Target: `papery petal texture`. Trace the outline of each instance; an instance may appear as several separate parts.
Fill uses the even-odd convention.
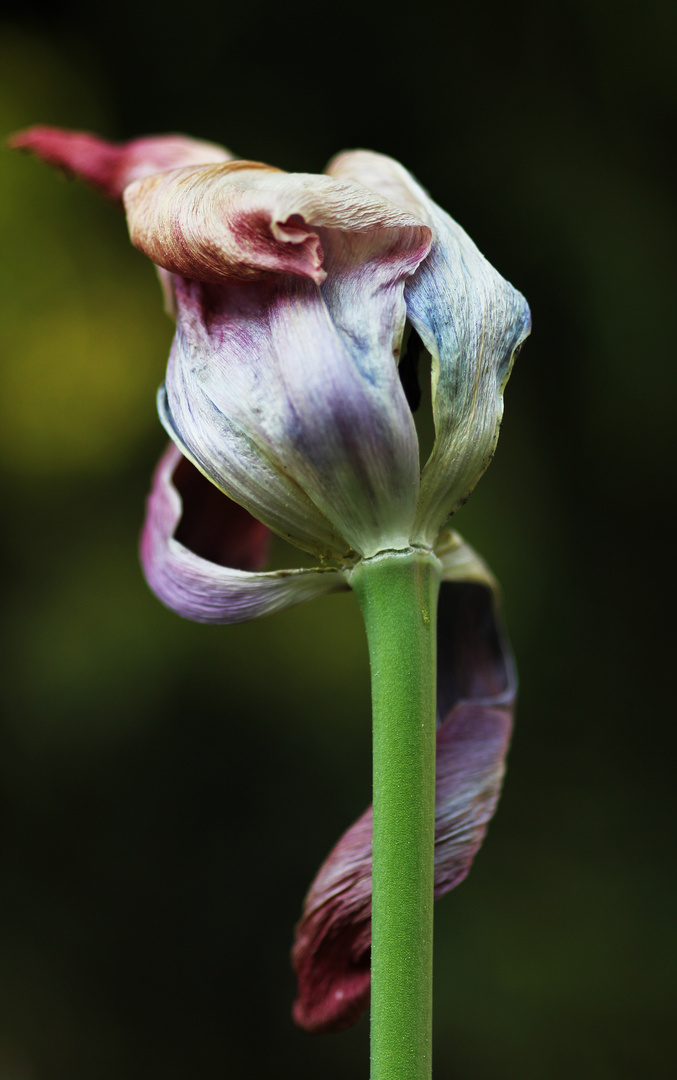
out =
[[[31,151],[47,163],[76,175],[114,200],[121,200],[124,187],[144,177],[189,165],[201,165],[231,160],[232,156],[229,151],[215,144],[181,135],[149,136],[118,144],[109,142],[87,132],[73,131],[44,126],[36,126],[12,136],[10,143],[13,148]]]
[[[354,232],[377,228],[418,229],[427,253],[429,232],[419,220],[363,188],[322,175],[290,174],[257,162],[238,160],[196,169],[190,167],[150,177],[132,185],[125,191],[124,199],[132,242],[157,264],[197,281],[232,284],[259,279],[269,272],[299,274],[321,284],[327,275],[322,266],[323,251],[317,229],[328,228]]]
[[[503,393],[516,352],[531,330],[530,312],[524,297],[494,270],[462,228],[433,202],[429,195],[399,163],[387,157],[367,151],[354,151],[341,154],[329,164],[330,175],[358,181],[418,216],[431,227],[434,238],[430,254],[407,283],[405,294],[408,317],[432,356],[432,395],[436,437],[433,451],[424,468],[414,542],[432,544],[445,519],[465,501],[493,457],[503,411]]]
[[[266,560],[269,531],[245,510],[222,494],[185,459],[174,444],[170,444],[160,462],[154,477],[141,540],[141,562],[149,585],[164,604],[182,616],[199,622],[223,624],[240,622],[277,611],[327,593],[348,588],[342,570],[328,569],[255,572]]]
[[[482,840],[498,799],[511,730],[516,683],[513,661],[499,620],[496,591],[485,582],[453,580],[442,581],[438,623],[439,658],[435,836],[435,895],[436,899],[464,880]],[[299,985],[293,1013],[296,1023],[308,1031],[340,1031],[355,1022],[368,1005],[370,978],[372,814],[371,808],[346,832],[322,866],[305,899],[302,917],[296,930],[292,961]],[[458,537],[458,546],[471,563],[470,549]]]
[[[397,357],[405,320],[404,285],[429,250],[430,231],[417,220],[358,186],[328,179],[273,174],[275,201],[266,210],[271,249],[288,247],[293,254],[277,253],[281,272],[274,274],[259,261],[262,279],[245,283],[257,260],[247,247],[246,215],[251,212],[260,230],[260,199],[243,198],[238,212],[231,209],[227,225],[241,235],[227,241],[206,229],[190,258],[201,259],[201,244],[213,239],[231,273],[238,263],[237,244],[243,243],[243,284],[233,285],[186,278],[175,278],[179,320],[159,412],[170,435],[188,456],[213,482],[286,539],[321,556],[344,558],[408,545],[416,513],[419,480],[418,447],[415,425],[398,377]],[[320,287],[305,269],[289,272],[300,245],[273,235],[272,225],[291,225],[316,238],[326,277]],[[174,195],[179,216],[190,213],[196,196],[184,202],[178,187]],[[239,183],[246,170],[220,173],[222,184]],[[162,199],[173,250],[172,216],[164,193]],[[179,268],[167,257],[165,267]]]

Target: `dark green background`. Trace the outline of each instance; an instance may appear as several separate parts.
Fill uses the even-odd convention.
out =
[[[468,882],[437,906],[435,1075],[441,1080],[642,1080],[672,1076],[675,948],[673,543],[675,370],[675,6],[654,0],[626,9],[608,0],[476,5],[151,2],[107,7],[70,0],[48,11],[30,3],[1,29],[0,124],[3,133],[38,122],[95,130],[113,139],[173,129],[223,142],[239,155],[315,172],[339,149],[364,145],[401,158],[531,302],[535,328],[512,377],[497,458],[457,523],[501,578],[522,681],[518,723],[501,807]],[[3,152],[0,186],[1,287],[0,447],[3,623],[0,758],[0,1080],[192,1080],[210,1077],[342,1080],[367,1077],[367,1024],[345,1035],[311,1039],[291,1027],[288,947],[305,889],[327,849],[370,799],[367,647],[352,595],[333,597],[259,623],[224,629],[193,626],[166,612],[147,590],[137,564],[136,543],[149,476],[165,441],[153,408],[171,337],[151,266],[129,247],[122,216],[81,185],[66,183],[35,161]]]

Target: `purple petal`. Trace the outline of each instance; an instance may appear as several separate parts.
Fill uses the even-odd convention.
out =
[[[361,185],[329,177],[286,173],[256,163],[239,161],[161,173],[126,187],[124,198],[132,242],[174,277],[167,290],[177,309],[177,329],[160,406],[161,417],[172,439],[211,480],[287,540],[322,557],[344,558],[408,546],[415,518],[420,469],[416,429],[398,377],[397,361],[406,319],[405,284],[428,253],[432,236],[426,225]]]
[[[394,357],[393,326],[404,327],[403,281],[420,252],[402,242],[396,258],[391,249],[392,236],[371,235],[372,260],[365,255],[360,275],[349,262],[356,240],[340,270],[332,236],[325,239],[333,271],[321,291],[309,281],[287,275],[273,282],[220,287],[177,278],[178,327],[167,371],[166,397],[160,401],[161,417],[170,435],[211,480],[287,540],[319,555],[342,558],[354,551],[369,556],[384,547],[406,547],[416,513],[419,467],[416,429],[401,386]]]
[[[438,639],[440,658],[438,705],[445,711],[437,733],[435,855],[435,895],[436,899],[464,880],[482,840],[497,802],[511,730],[515,687],[514,669],[507,645],[497,619],[493,590],[475,583],[442,583]],[[295,1023],[311,1032],[339,1031],[353,1024],[369,1004],[370,983],[372,814],[370,807],[339,841],[320,870],[306,897],[302,917],[296,929],[292,961],[299,985],[293,1012]]]
[[[512,708],[462,702],[455,706],[439,729],[437,736],[435,874],[435,899],[441,897],[464,879],[481,844],[498,800],[512,727]]]
[[[330,569],[295,570],[264,573],[251,573],[265,562],[269,538],[269,531],[245,510],[220,492],[185,459],[174,445],[170,444],[155,473],[141,540],[141,562],[149,585],[162,602],[182,616],[206,623],[234,623],[270,613],[326,593],[347,587],[341,571]]]

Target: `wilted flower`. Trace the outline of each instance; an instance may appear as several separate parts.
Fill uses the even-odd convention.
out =
[[[163,423],[181,450],[219,488],[286,539],[311,552],[343,561],[418,544],[431,549],[446,518],[465,500],[492,457],[502,413],[502,395],[515,351],[529,332],[529,310],[522,296],[494,271],[460,227],[439,209],[405,169],[388,157],[364,151],[346,152],[330,162],[327,175],[288,174],[257,163],[235,160],[222,148],[175,136],[142,139],[116,147],[88,135],[35,128],[13,142],[75,172],[125,204],[132,241],[159,266],[170,306],[177,311],[177,330],[159,406]],[[435,446],[420,475],[417,430],[397,371],[407,321],[431,355]]]
[[[509,733],[514,684],[511,663],[497,622],[495,585],[484,565],[454,533],[441,532],[449,515],[463,503],[492,458],[501,419],[503,390],[517,349],[530,330],[529,310],[522,296],[491,267],[464,232],[395,160],[365,150],[342,153],[329,164],[326,175],[288,174],[258,163],[237,160],[220,147],[178,136],[144,138],[117,147],[86,134],[37,127],[15,138],[13,143],[75,173],[125,205],[132,242],[155,262],[177,330],[158,409],[172,441],[155,474],[142,541],[142,562],[153,591],[174,611],[200,621],[226,623],[252,618],[349,585],[356,562],[387,550],[433,549],[442,563],[439,645],[436,890],[444,893],[465,876],[495,806]],[[293,954],[301,992],[294,1012],[299,1023],[314,1030],[346,1026],[366,1004],[369,978],[371,821],[367,813],[334,849],[308,895]],[[415,422],[404,385],[423,346],[431,356],[435,445],[421,472]],[[305,570],[264,572],[268,529],[334,565]]]

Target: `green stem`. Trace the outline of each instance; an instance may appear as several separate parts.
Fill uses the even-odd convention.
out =
[[[371,989],[371,1080],[431,1080],[433,883],[435,784],[436,624],[441,565],[431,552],[412,549],[402,552],[387,552],[357,564],[351,582],[358,598],[366,624],[372,676],[373,727],[373,841]]]

